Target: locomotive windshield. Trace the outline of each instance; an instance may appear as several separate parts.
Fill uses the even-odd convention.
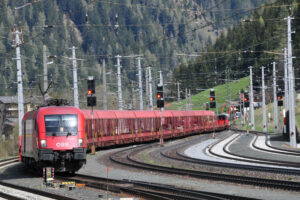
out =
[[[77,115],[45,115],[45,123],[46,135],[49,136],[66,136],[77,135],[78,131],[78,124]]]

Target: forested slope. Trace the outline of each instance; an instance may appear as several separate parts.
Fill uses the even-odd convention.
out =
[[[0,8],[0,95],[16,95],[16,73],[15,54],[15,50],[11,45],[12,36],[11,29],[14,25],[20,23],[23,29],[24,42],[21,46],[25,91],[26,96],[36,95],[39,93],[37,89],[42,77],[42,46],[47,45],[48,55],[57,55],[53,65],[49,65],[49,76],[54,82],[51,92],[51,96],[64,97],[72,100],[71,90],[73,81],[71,67],[71,62],[68,58],[71,54],[70,47],[76,46],[77,58],[84,59],[78,62],[78,68],[80,95],[83,104],[84,93],[86,86],[85,80],[88,75],[94,75],[97,80],[97,85],[101,86],[101,67],[102,59],[106,59],[108,75],[109,85],[108,90],[114,94],[116,90],[115,61],[114,55],[124,55],[142,54],[144,59],[142,61],[143,67],[150,65],[154,68],[153,75],[156,83],[157,75],[156,71],[160,69],[164,71],[164,76],[168,79],[174,66],[181,62],[187,62],[189,58],[176,55],[180,53],[187,53],[201,52],[214,43],[215,39],[229,27],[234,25],[250,13],[247,9],[258,6],[265,0],[192,0],[188,1],[172,0],[157,0],[153,1],[139,0],[121,0],[115,1],[93,0],[47,0],[33,1],[1,0]],[[136,81],[136,59],[122,59],[122,82],[127,86]],[[125,102],[130,91],[131,87],[123,87]],[[115,101],[112,97],[111,102]]]

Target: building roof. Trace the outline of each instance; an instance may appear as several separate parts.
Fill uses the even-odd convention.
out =
[[[12,103],[17,104],[18,103],[18,99],[17,96],[0,96],[0,101],[5,104],[11,104]]]
[[[17,104],[18,102],[18,97],[16,96],[0,96],[0,102],[2,102],[4,104]],[[33,102],[37,103],[41,103],[42,102],[35,97],[29,97],[31,98],[26,98],[24,99],[24,103],[27,103],[25,104]]]

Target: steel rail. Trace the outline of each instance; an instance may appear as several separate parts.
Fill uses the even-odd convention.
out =
[[[279,189],[285,189],[297,191],[300,191],[300,182],[296,182],[279,180],[267,179],[261,178],[247,177],[235,175],[222,174],[218,173],[206,172],[177,168],[165,167],[146,163],[133,159],[134,155],[141,151],[141,148],[137,148],[126,156],[127,162],[124,158],[120,159],[115,156],[123,151],[120,151],[110,156],[110,160],[111,160],[117,163],[131,167],[138,168],[145,170],[157,171],[158,172],[170,174],[175,174],[179,175],[188,176],[201,179],[218,180],[222,181],[238,183],[258,186],[274,188]]]
[[[0,167],[4,167],[5,166],[13,163],[17,163],[18,161],[18,159],[14,159],[16,158],[12,159],[11,159],[0,161]]]
[[[241,155],[234,153],[231,152],[227,150],[227,148],[235,138],[234,138],[225,145],[224,144],[223,151],[226,152],[228,154],[238,157],[248,159],[255,160],[254,162],[256,163],[270,165],[276,165],[286,167],[290,167],[299,168],[300,170],[300,163],[298,162],[281,161],[269,159],[257,158],[257,157]],[[209,151],[211,153],[217,156],[221,156],[211,151],[212,147],[211,147]],[[241,159],[241,161],[248,162],[250,162],[249,161]],[[237,160],[239,159],[235,158],[233,159]],[[232,159],[231,157],[230,159]]]
[[[265,142],[266,146],[270,147],[269,148],[275,149],[277,150],[265,149],[260,147],[256,145],[255,144],[258,138],[258,136],[256,136],[255,141],[252,143],[252,147],[259,150],[263,151],[268,152],[279,154],[289,155],[294,156],[299,156],[300,158],[300,152],[298,151],[291,151],[275,148],[272,146],[268,145],[267,140],[266,138]]]
[[[48,192],[47,192],[40,190],[26,187],[18,185],[5,182],[1,181],[0,180],[0,185],[4,186],[18,190],[34,194],[50,198],[61,200],[74,200],[76,199],[72,198],[56,194]]]
[[[159,200],[180,199],[194,200],[199,199],[210,199],[214,200],[233,199],[253,199],[249,198],[231,195],[222,194],[210,192],[193,190],[178,188],[174,186],[170,185],[153,183],[149,182],[139,181],[124,179],[120,180],[114,179],[110,179],[79,174],[74,177],[59,177],[64,180],[80,182],[81,183],[85,183],[87,187],[90,187],[98,189],[108,190],[112,192],[116,192],[118,193],[123,192],[132,194],[140,196],[144,198],[155,199]]]

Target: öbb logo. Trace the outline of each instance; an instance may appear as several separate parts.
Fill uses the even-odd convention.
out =
[[[68,147],[69,145],[69,143],[56,143],[56,146],[59,147]]]

